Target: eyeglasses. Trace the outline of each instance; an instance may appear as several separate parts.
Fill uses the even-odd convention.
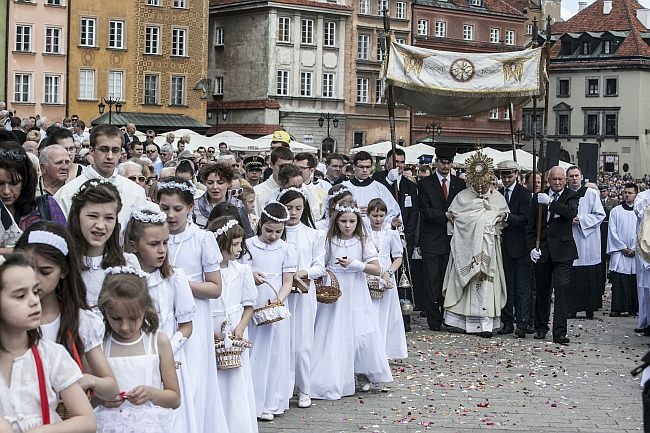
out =
[[[208,150],[207,152],[213,154],[211,153],[215,153],[215,150]]]
[[[146,136],[146,139],[153,139],[156,137],[154,136]]]
[[[147,178],[146,179],[146,184],[149,185],[153,184],[157,179],[157,176],[152,176]]]
[[[234,189],[230,189],[229,192],[231,196],[236,197],[240,196],[243,192],[243,188],[238,188]]]
[[[95,151],[99,153],[106,154],[111,153],[115,155],[120,154],[123,148],[119,147],[115,147],[111,148],[103,146],[101,147],[95,148]]]
[[[151,149],[146,151],[148,155],[149,154],[155,153],[158,151],[155,149]]]
[[[146,181],[148,179],[144,176],[129,176],[128,179],[134,182],[142,183]]]
[[[82,148],[88,148],[91,146],[88,144],[82,144]]]
[[[27,157],[26,156],[25,152],[21,150],[15,149],[8,150],[0,149],[0,158],[3,158],[8,157],[13,160],[17,161],[21,161],[25,159]]]

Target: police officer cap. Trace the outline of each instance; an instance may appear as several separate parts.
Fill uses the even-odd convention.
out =
[[[253,155],[253,156],[246,157],[243,161],[244,167],[248,170],[261,170],[264,164],[264,159],[261,157],[257,155]]]

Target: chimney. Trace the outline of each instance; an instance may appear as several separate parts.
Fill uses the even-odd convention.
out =
[[[585,1],[579,1],[578,4],[578,12],[580,12],[586,8],[587,4],[587,2]]]
[[[611,12],[612,8],[612,0],[604,0],[603,5],[603,13],[604,15],[608,15]]]
[[[650,9],[637,9],[636,12],[637,19],[639,20],[646,29],[650,29]]]

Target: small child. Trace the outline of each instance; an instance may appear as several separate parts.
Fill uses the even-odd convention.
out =
[[[248,213],[250,224],[253,230],[253,231],[257,231],[257,227],[259,222],[259,218],[255,212],[255,190],[251,186],[247,185],[243,185],[241,199],[245,206]]]
[[[327,206],[322,219],[316,222],[315,223],[315,228],[319,230],[327,231],[330,225],[330,216],[334,214],[336,204],[342,201],[348,200],[352,200],[353,198],[352,194],[348,188],[341,184],[337,184],[329,189],[327,197]]]

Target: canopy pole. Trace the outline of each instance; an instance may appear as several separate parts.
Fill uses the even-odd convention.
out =
[[[385,91],[388,109],[390,134],[392,162],[393,169],[396,167],[396,142],[395,119],[395,101],[394,101],[392,85],[388,84],[384,81],[386,87]],[[384,42],[381,48],[384,54],[384,65],[387,65],[389,61],[390,50],[387,48],[390,46],[392,35],[390,28],[390,20],[387,8],[382,11],[383,16],[384,34]],[[399,204],[398,187],[397,182],[394,182],[392,190],[393,196]]]
[[[514,131],[513,116],[513,104],[511,101],[508,106],[509,122],[510,129],[511,135],[512,148],[513,156],[513,161],[517,162],[516,146],[515,139]]]

